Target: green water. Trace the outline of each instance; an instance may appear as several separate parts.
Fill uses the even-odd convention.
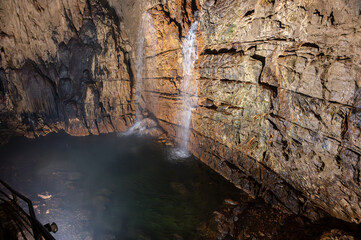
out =
[[[169,155],[171,149],[160,144],[149,138],[130,136],[118,136],[114,134],[98,136],[80,137],[73,137],[63,134],[56,134],[33,140],[22,138],[15,139],[0,147],[0,177],[33,200],[39,220],[43,223],[55,221],[59,227],[59,231],[55,236],[58,240],[73,239],[195,239],[198,227],[210,218],[213,212],[219,208],[224,199],[234,197],[238,192],[233,186],[198,160],[191,157],[180,161],[170,160]]]

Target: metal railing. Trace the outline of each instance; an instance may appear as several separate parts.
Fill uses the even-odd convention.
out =
[[[19,218],[26,224],[24,225],[30,224],[30,227],[32,231],[32,236],[37,240],[43,239],[48,240],[56,240],[50,233],[51,232],[55,233],[58,229],[55,223],[43,225],[37,220],[33,206],[32,201],[20,193],[15,190],[2,180],[0,179],[1,184],[7,191],[11,193],[11,196],[4,191],[0,189],[0,193],[6,198],[1,200],[4,202],[10,203],[8,205],[17,216]],[[19,199],[23,200],[26,204],[28,209],[28,213],[21,207],[19,203]],[[28,228],[29,226],[22,226],[31,234]]]

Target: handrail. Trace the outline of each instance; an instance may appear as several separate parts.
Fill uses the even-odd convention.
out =
[[[25,214],[29,220],[30,221],[34,236],[35,239],[41,239],[39,238],[44,236],[45,240],[55,240],[55,239],[50,233],[37,219],[35,215],[35,212],[31,200],[15,190],[2,180],[0,178],[0,183],[8,189],[13,195],[13,200],[18,206],[17,201],[16,197],[21,199],[25,202],[27,203],[30,216],[19,206],[18,207],[22,210],[23,214]]]

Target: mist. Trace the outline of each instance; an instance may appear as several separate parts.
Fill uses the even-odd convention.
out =
[[[55,236],[58,240],[75,239],[172,239],[177,238],[191,239],[196,237],[198,227],[209,219],[225,198],[234,196],[237,192],[234,186],[215,173],[198,160],[190,157],[181,161],[170,160],[169,155],[171,148],[157,143],[154,139],[147,137],[108,135],[81,137],[72,137],[65,134],[58,134],[34,139],[16,138],[6,145],[0,146],[1,162],[0,171],[2,178],[33,201],[38,219],[44,224],[55,221],[60,229]]]

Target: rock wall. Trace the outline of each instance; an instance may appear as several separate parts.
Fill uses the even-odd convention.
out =
[[[193,154],[244,190],[255,196],[261,196],[271,203],[297,214],[303,214],[313,219],[329,214],[347,221],[360,222],[361,217],[360,138],[360,95],[361,67],[360,63],[361,31],[360,1],[295,1],[247,0],[241,1],[227,0],[223,1],[169,1],[150,10],[157,30],[156,54],[152,53],[154,46],[149,46],[147,53],[148,71],[144,77],[145,82],[157,88],[144,93],[149,102],[158,102],[156,109],[148,109],[158,120],[161,127],[173,138],[182,126],[179,116],[181,105],[179,85],[182,79],[182,67],[181,42],[194,18],[193,14],[198,9],[200,23],[198,40],[199,56],[196,79],[199,87],[199,107],[193,112],[191,141],[189,147]]]
[[[279,208],[316,219],[328,214],[347,221],[360,222],[361,218],[361,140],[361,57],[361,2],[357,0],[310,1],[306,0],[227,0],[109,1],[114,10],[104,0],[74,1],[59,0],[50,8],[46,2],[21,0],[18,4],[8,1],[1,2],[1,48],[0,95],[1,129],[12,129],[20,134],[37,135],[61,129],[75,135],[82,135],[125,130],[132,122],[134,111],[134,78],[137,34],[143,13],[149,11],[157,34],[147,32],[143,100],[144,115],[152,117],[170,138],[175,139],[183,123],[179,121],[182,108],[180,89],[182,78],[182,42],[198,10],[199,30],[197,39],[199,56],[194,81],[198,81],[199,106],[193,111],[191,140],[189,146],[193,154],[242,189],[254,196],[260,196]],[[149,38],[156,38],[157,46],[150,45]]]
[[[200,16],[202,40],[204,45],[199,63],[199,93],[203,100],[200,107],[195,112],[193,120],[194,135],[192,149],[199,157],[234,181],[241,181],[240,185],[247,186],[247,180],[240,179],[251,177],[263,186],[260,191],[271,191],[287,208],[296,213],[303,212],[309,203],[324,210],[332,215],[348,221],[360,222],[361,218],[361,164],[360,159],[361,107],[361,64],[359,52],[361,52],[361,1],[286,1],[256,0],[230,1],[203,1]],[[288,196],[295,196],[290,189],[302,194],[298,199]],[[284,181],[291,185],[285,188]]]
[[[16,1],[7,0],[1,2],[1,28],[0,42],[1,46],[0,91],[1,137],[4,141],[9,135],[19,135],[36,136],[63,129],[70,134],[79,136],[83,135],[104,133],[123,130],[131,124],[132,116],[131,100],[132,92],[133,76],[130,66],[130,45],[124,30],[122,30],[119,18],[106,1],[96,0],[81,0],[75,1],[59,0],[50,2],[46,1],[30,1],[26,0]]]

